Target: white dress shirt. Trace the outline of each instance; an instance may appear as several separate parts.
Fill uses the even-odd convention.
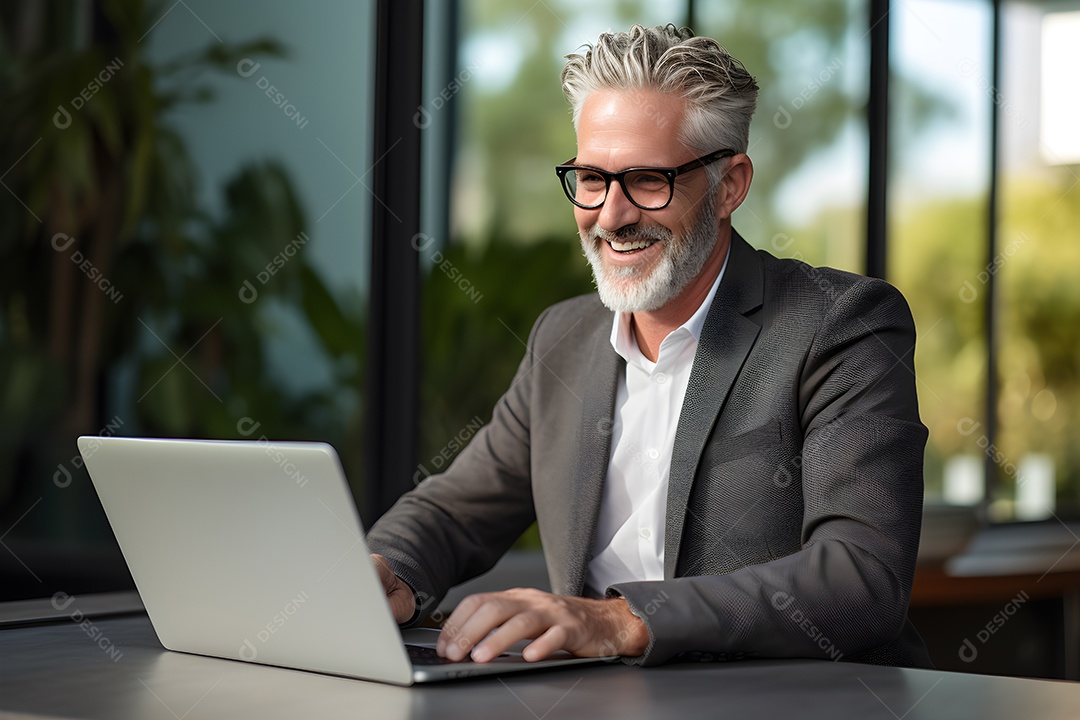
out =
[[[681,326],[666,336],[660,346],[656,363],[651,362],[641,352],[631,325],[632,315],[616,312],[610,340],[615,350],[626,362],[626,372],[620,376],[617,387],[612,430],[611,452],[586,581],[586,593],[601,598],[608,587],[617,582],[663,579],[667,489],[675,434],[702,327],[726,268],[727,258],[708,294],[694,314]]]

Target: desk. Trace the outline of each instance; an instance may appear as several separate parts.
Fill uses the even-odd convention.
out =
[[[964,550],[919,563],[912,590],[910,616],[922,633],[939,667],[1009,674],[1034,674],[1080,680],[1080,524],[1054,521],[988,526],[975,532],[961,544]],[[979,644],[979,658],[968,664],[957,655],[966,641],[975,643],[978,632],[994,632],[988,645]],[[1008,624],[999,635],[994,617],[1003,610],[1009,611]],[[945,532],[939,524],[932,538]]]
[[[478,717],[509,719],[728,717],[858,719],[981,718],[1076,718],[1080,702],[1080,684],[804,660],[675,665],[644,670],[613,664],[406,688],[163,651],[145,615],[93,619],[87,628],[69,622],[0,629],[0,716],[7,712],[74,718],[196,720],[207,718],[346,718],[474,720]]]

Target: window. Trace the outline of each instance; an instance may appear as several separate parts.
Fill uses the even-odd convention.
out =
[[[904,294],[911,306],[918,332],[915,360],[921,417],[930,432],[925,467],[927,501],[966,504],[982,503],[982,455],[974,444],[985,432],[984,398],[988,352],[980,271],[985,269],[988,191],[990,180],[989,142],[991,109],[983,88],[992,73],[991,20],[989,4],[979,0],[921,0],[900,5],[891,15],[893,77],[890,132],[892,175],[890,179],[889,278]]]
[[[1075,513],[1080,499],[1080,460],[1072,440],[1080,429],[1071,409],[1079,398],[1077,357],[1080,300],[1069,277],[1076,260],[1078,157],[1072,145],[1073,92],[1060,73],[1076,64],[1074,42],[1079,6],[1074,3],[1003,3],[999,47],[993,47],[992,4],[978,0],[922,0],[908,3],[892,17],[894,36],[893,63],[899,87],[894,94],[893,158],[896,170],[891,187],[891,276],[910,301],[920,334],[916,358],[922,416],[930,431],[926,469],[928,500],[965,505],[986,504],[991,520],[1039,520]],[[997,112],[997,192],[990,194],[992,113]],[[999,55],[1000,77],[994,78],[995,52]]]
[[[867,140],[864,109],[867,101],[868,64],[867,3],[860,0],[821,0],[796,4],[771,1],[765,2],[699,3],[696,31],[713,37],[743,62],[760,86],[758,109],[752,124],[748,151],[756,171],[747,201],[733,215],[733,225],[751,244],[782,257],[794,257],[815,265],[825,265],[855,272],[865,271],[865,250],[867,179]]]
[[[80,4],[65,10],[54,4],[23,3],[4,10],[5,53],[0,59],[9,82],[0,116],[5,131],[3,213],[9,219],[0,233],[0,523],[0,600],[114,589],[130,583],[74,444],[77,434],[325,440],[338,447],[350,478],[358,481],[367,264],[372,196],[363,187],[371,166],[370,91],[374,36],[374,4],[294,6],[190,0],[138,13],[143,3]]]
[[[1077,99],[1075,70],[1080,60],[1076,39],[1080,36],[1080,3],[1074,2],[1009,2],[1003,3],[1000,89],[992,97],[999,115],[1000,181],[996,253],[983,272],[995,275],[999,290],[998,321],[999,391],[996,409],[999,425],[990,486],[991,510],[996,519],[1038,520],[1075,512],[1080,505],[1080,357],[1080,289],[1074,279],[1080,258],[1080,152],[1076,136]]]

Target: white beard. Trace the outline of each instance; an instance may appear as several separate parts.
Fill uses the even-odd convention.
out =
[[[677,240],[669,229],[661,226],[628,226],[615,232],[609,232],[596,225],[581,234],[583,253],[590,263],[600,299],[609,310],[626,313],[654,311],[660,309],[680,294],[701,271],[716,243],[718,232],[714,203],[706,197],[695,220],[685,235]],[[636,266],[613,266],[604,264],[602,245],[612,239],[626,241],[637,239],[655,239],[662,243],[662,256],[650,272]]]

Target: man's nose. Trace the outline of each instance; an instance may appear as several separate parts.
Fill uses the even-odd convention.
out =
[[[638,223],[641,218],[641,209],[634,205],[627,196],[621,184],[613,181],[609,188],[597,222],[601,228],[610,232],[614,232],[626,226]]]

